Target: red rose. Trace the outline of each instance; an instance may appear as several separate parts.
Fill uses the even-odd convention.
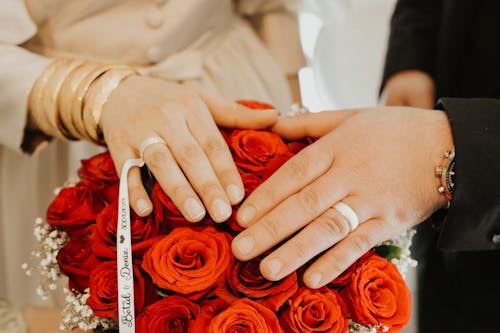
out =
[[[173,295],[163,299],[146,307],[143,311],[137,318],[136,332],[143,333],[177,332],[180,333],[191,332],[194,321],[200,311],[200,307],[194,303],[181,296]]]
[[[101,262],[92,251],[92,238],[95,231],[95,226],[92,225],[87,228],[71,236],[69,241],[58,253],[56,258],[58,262],[61,272],[68,277],[69,289],[82,292],[89,286],[90,271]]]
[[[92,309],[94,314],[98,317],[116,319],[118,316],[118,292],[117,269],[116,261],[107,261],[100,264],[92,270],[89,282],[89,297],[86,304]],[[145,290],[145,282],[138,267],[134,265],[133,269],[134,279],[134,300],[136,313],[140,312],[144,304]]]
[[[206,332],[211,333],[236,333],[240,332],[257,333],[274,333],[283,332],[280,326],[277,318],[274,312],[263,306],[257,303],[247,299],[241,299],[231,304],[226,310],[225,310],[216,315],[211,321]]]
[[[309,137],[298,141],[291,141],[287,143],[287,145],[289,149],[294,155],[301,151],[301,150],[309,145],[314,142],[314,139]]]
[[[306,332],[345,333],[347,330],[349,322],[347,316],[347,307],[337,291],[331,290],[326,287],[315,290],[301,287],[295,295],[288,301],[288,305],[280,317],[280,323],[286,332],[297,332],[295,333]]]
[[[364,257],[352,275],[351,284],[346,287],[342,292],[352,312],[352,318],[357,322],[364,325],[376,325],[381,324],[387,327],[388,330],[383,332],[394,332],[398,331],[408,323],[411,310],[410,293],[404,281],[395,266],[386,259],[379,256],[371,251],[370,255]],[[380,331],[384,331],[381,327]]]
[[[96,220],[96,234],[94,240],[93,248],[96,255],[102,257],[111,259],[116,258],[116,250],[118,202],[109,205],[101,211]],[[131,210],[131,241],[133,254],[135,258],[141,257],[148,248],[155,242],[154,238],[164,233],[164,225],[156,222],[151,216],[143,218],[138,216]]]
[[[62,189],[49,207],[47,213],[47,220],[48,224],[55,228],[70,232],[83,228],[95,222],[96,216],[105,206],[104,202],[97,196],[95,196],[91,188],[81,183],[75,186]]]
[[[94,183],[111,183],[119,181],[119,177],[118,177],[114,163],[109,152],[105,152],[94,156],[89,159],[85,159],[81,161],[82,167],[77,171],[81,179],[89,180]]]
[[[265,131],[247,130],[234,130],[229,137],[229,146],[233,153],[234,162],[242,171],[251,173],[264,179],[267,178],[293,155],[289,150],[287,146],[277,134]]]
[[[119,180],[114,163],[108,151],[94,156],[92,158],[81,161],[82,167],[77,171],[83,182],[87,183],[89,187],[100,193],[108,203],[114,202],[118,199],[119,184]]]
[[[202,226],[207,225],[213,224],[208,217],[199,222],[195,224],[191,222],[187,221],[168,196],[164,192],[158,182],[153,187],[151,195],[151,199],[153,203],[153,207],[154,217],[157,222],[165,224],[165,226],[173,228],[180,227]]]
[[[203,301],[201,305],[201,309],[191,330],[192,333],[205,332],[209,324],[214,317],[228,307],[230,303],[223,299],[218,298]]]
[[[191,228],[182,227],[177,228],[157,242],[144,254],[142,267],[151,277],[154,284],[161,289],[173,291],[183,295],[192,300],[198,299],[216,286],[223,283],[225,270],[233,259],[230,247],[231,237],[226,233],[218,231],[212,227]]]
[[[227,283],[233,294],[240,298],[245,297],[255,301],[260,304],[267,307],[275,312],[298,290],[297,274],[294,272],[283,279],[279,281],[273,282],[266,279],[262,276],[259,269],[259,265],[262,258],[257,258],[250,261],[243,262],[239,261],[235,261],[227,271]]]

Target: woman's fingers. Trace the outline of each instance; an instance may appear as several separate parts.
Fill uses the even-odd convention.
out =
[[[345,121],[359,112],[359,109],[353,109],[349,110],[327,111],[316,113],[311,113],[299,115],[292,117],[282,118],[272,127],[272,131],[289,140],[295,140],[307,137],[312,137],[317,138],[325,135],[337,127]]]
[[[313,181],[328,170],[333,162],[333,156],[331,152],[325,149],[325,145],[320,144],[321,138],[316,144],[305,148],[287,162],[253,192],[241,206],[237,214],[237,221],[243,227],[247,227],[255,222],[274,207],[286,198],[292,195]]]
[[[132,208],[136,214],[143,217],[149,215],[152,210],[152,203],[143,185],[139,168],[131,168],[128,174],[129,201]],[[111,140],[108,144],[108,148],[113,159],[118,176],[121,176],[121,170],[127,159],[137,158],[137,153],[132,148],[118,144]]]
[[[190,132],[203,150],[207,157],[220,183],[232,205],[239,203],[244,197],[244,186],[232,157],[230,150],[205,105],[201,102],[196,106],[198,110],[195,110],[187,116],[187,124]]]
[[[203,202],[210,215],[215,222],[223,222],[232,215],[232,209],[229,200],[206,154],[191,134],[185,123],[179,123],[174,130],[173,126],[164,134],[169,148],[178,165],[186,176],[193,189],[196,191]],[[166,187],[166,184],[159,183],[161,185]],[[158,172],[165,172],[160,169]]]
[[[148,147],[143,153],[143,157],[146,164],[150,170],[155,176],[160,185],[164,191],[171,199],[176,206],[187,220],[193,222],[199,222],[205,215],[205,209],[200,200],[176,162],[169,149],[165,144],[155,144]]]
[[[199,94],[210,111],[213,118],[216,124],[223,127],[232,128],[258,129],[271,127],[278,120],[279,112],[273,109],[265,110],[254,110],[237,103],[230,101],[210,92],[204,91]]]

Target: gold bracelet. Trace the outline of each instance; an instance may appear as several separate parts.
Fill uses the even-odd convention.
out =
[[[94,69],[89,72],[80,82],[74,94],[72,99],[71,110],[71,117],[76,131],[79,135],[80,138],[91,139],[88,135],[83,118],[83,104],[85,96],[89,88],[94,81],[108,70],[113,67],[110,65],[100,65]]]
[[[42,103],[43,95],[45,91],[45,87],[51,76],[56,70],[59,65],[60,65],[58,59],[47,66],[35,82],[30,92],[28,99],[28,111],[34,124],[36,128],[48,135],[52,135],[48,122],[42,108]]]
[[[82,135],[77,131],[72,118],[72,106],[76,91],[81,81],[93,70],[99,66],[94,63],[82,63],[70,72],[63,83],[59,96],[58,101],[59,112],[58,123],[63,132],[67,133],[69,139],[79,139]]]
[[[58,98],[60,94],[61,88],[69,73],[83,62],[82,61],[69,59],[62,59],[58,61],[60,65],[56,69],[52,74],[45,87],[42,99],[42,104],[41,106],[47,121],[47,127],[51,129],[49,133],[56,137],[64,139],[69,137],[62,131],[58,125],[59,121],[59,107]]]
[[[86,132],[89,138],[96,143],[102,143],[103,141],[102,135],[99,130],[99,123],[104,104],[106,103],[111,93],[118,87],[121,82],[130,76],[139,74],[137,71],[128,67],[114,67],[107,71],[93,82],[89,88],[84,98],[82,114]]]

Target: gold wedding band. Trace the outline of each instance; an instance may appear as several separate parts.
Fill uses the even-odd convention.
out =
[[[345,203],[341,201],[339,201],[332,207],[336,210],[347,220],[350,226],[350,230],[351,232],[355,230],[358,227],[359,223],[359,219],[356,213],[350,206]]]
[[[166,143],[161,137],[157,136],[152,136],[142,141],[142,142],[140,145],[140,156],[143,161],[144,161],[144,154],[145,152],[151,145],[158,144],[166,145]]]

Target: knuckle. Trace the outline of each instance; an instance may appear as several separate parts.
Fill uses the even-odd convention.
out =
[[[364,253],[368,251],[372,246],[372,243],[370,238],[368,234],[360,233],[353,236],[351,240],[353,245],[356,252],[360,253]]]
[[[224,143],[221,139],[214,137],[210,137],[206,142],[203,148],[207,155],[217,155],[226,151],[226,147]]]
[[[333,273],[331,274],[334,274],[343,272],[347,268],[346,265],[341,258],[332,254],[329,255],[327,255],[326,259],[327,263],[328,271]]]
[[[204,197],[213,196],[217,196],[221,191],[219,184],[218,184],[214,182],[207,182],[202,185],[201,192]]]
[[[289,244],[291,247],[291,251],[290,251],[293,256],[294,260],[300,262],[300,263],[305,262],[311,258],[314,254],[312,256],[309,250],[308,252],[308,245],[303,242],[299,240],[293,239],[289,240]]]
[[[199,164],[202,160],[202,154],[199,148],[194,144],[187,144],[180,148],[179,155],[178,157],[180,162],[186,165],[191,166]]]
[[[283,232],[280,223],[276,220],[268,220],[263,225],[264,231],[267,236],[271,239],[272,239],[273,243],[278,242],[282,240]]]
[[[316,192],[308,188],[307,188],[299,192],[298,200],[303,210],[307,213],[314,215],[318,213],[320,208],[320,199]]]
[[[349,230],[346,221],[342,218],[336,218],[331,215],[320,218],[319,224],[323,232],[331,238],[336,238],[341,237],[341,238],[348,234]]]
[[[152,146],[145,151],[144,156],[147,161],[145,162],[147,163],[149,168],[157,170],[164,166],[167,160],[167,156],[166,155],[163,151],[156,149],[156,147]]]
[[[189,186],[180,184],[175,184],[177,185],[173,185],[171,191],[169,191],[171,194],[171,198],[174,199],[180,199],[187,196],[191,192],[191,188]]]
[[[290,161],[288,166],[290,173],[292,179],[297,179],[301,180],[307,177],[308,173],[308,164],[306,160],[307,159],[300,159],[296,158],[291,160]]]

